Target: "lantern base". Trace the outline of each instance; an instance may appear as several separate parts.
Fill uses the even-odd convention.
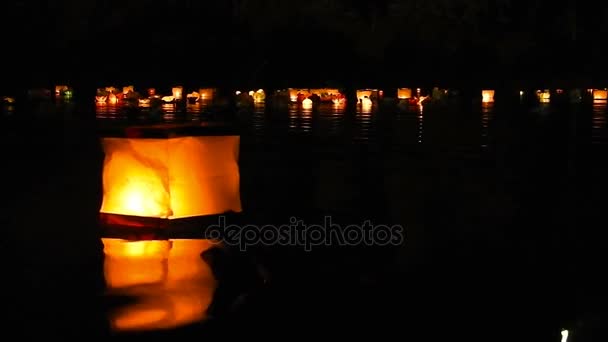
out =
[[[100,225],[102,236],[108,238],[118,238],[128,240],[145,240],[168,239],[195,239],[208,238],[210,226],[217,226],[220,221],[220,217],[224,217],[226,221],[235,222],[240,217],[241,213],[231,212],[221,214],[209,215],[175,219],[169,219],[100,213]]]

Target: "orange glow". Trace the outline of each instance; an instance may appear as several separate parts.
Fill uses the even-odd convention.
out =
[[[398,88],[397,94],[397,98],[400,99],[408,99],[412,97],[412,92],[410,88]]]
[[[172,95],[176,101],[182,99],[183,91],[183,87],[179,86],[177,87],[173,87],[172,90]]]
[[[494,95],[495,91],[493,90],[482,90],[482,102],[485,103],[489,103],[494,102]]]
[[[96,102],[99,104],[105,104],[107,102],[107,98],[109,97],[105,96],[96,96]]]
[[[602,101],[606,101],[608,98],[608,91],[606,90],[602,90],[597,89],[593,90],[593,99],[595,100]]]
[[[55,88],[55,92],[56,96],[62,96],[64,92],[69,90],[69,87],[64,85],[57,85]]]
[[[101,209],[102,213],[173,219],[222,213],[230,211],[241,212],[239,187],[238,150],[239,136],[201,136],[163,139],[107,138],[102,141],[106,156],[103,171],[103,187],[104,191]]]
[[[188,240],[184,239],[143,241],[132,241],[102,238],[104,249],[104,275],[107,287],[112,293],[134,296],[138,299],[136,303],[122,307],[111,313],[110,320],[113,331],[138,331],[174,328],[206,319],[206,311],[210,304],[217,285],[210,268],[200,257],[201,253],[213,246],[213,242],[209,240]]]

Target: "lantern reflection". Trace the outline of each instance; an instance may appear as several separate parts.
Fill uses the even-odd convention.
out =
[[[204,320],[214,292],[217,285],[209,265],[202,260],[201,253],[213,246],[213,241],[202,239],[188,239],[133,241],[118,239],[103,238],[104,252],[104,275],[107,287],[111,294],[133,296],[137,298],[137,303],[118,308],[109,315],[112,329],[117,332],[151,330],[173,328]]]

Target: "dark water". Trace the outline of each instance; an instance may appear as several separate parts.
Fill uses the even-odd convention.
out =
[[[563,327],[571,330],[571,341],[601,340],[599,328],[606,322],[605,264],[606,256],[605,210],[606,205],[608,146],[605,103],[551,104],[498,103],[487,105],[459,101],[420,107],[386,105],[354,109],[329,105],[314,108],[257,106],[237,111],[242,132],[240,157],[241,191],[246,221],[255,224],[285,224],[293,216],[312,224],[322,223],[327,214],[341,226],[371,220],[376,224],[403,225],[406,236],[401,246],[320,246],[306,253],[300,246],[256,246],[249,249],[243,260],[263,266],[268,282],[259,282],[250,266],[217,263],[219,283],[211,319],[176,330],[149,333],[142,336],[205,338],[312,336],[393,336],[414,340],[461,339],[558,341]],[[25,336],[111,336],[106,313],[122,301],[105,297],[100,237],[95,225],[99,204],[101,151],[98,146],[93,112],[71,106],[47,106],[3,112],[2,134],[7,210],[3,215],[5,264],[8,328]],[[187,120],[213,120],[203,107],[191,107]],[[115,117],[115,107],[97,111],[98,119]],[[165,107],[165,120],[177,118],[171,109]]]

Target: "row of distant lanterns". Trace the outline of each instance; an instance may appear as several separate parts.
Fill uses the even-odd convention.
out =
[[[180,86],[172,87],[170,96],[157,94],[156,88],[148,88],[147,96],[143,96],[135,91],[134,86],[125,86],[120,90],[114,87],[101,88],[97,90],[96,100],[97,104],[117,104],[125,100],[133,100],[145,105],[154,99],[157,99],[164,103],[174,103],[184,99],[184,88]],[[304,106],[312,105],[311,97],[316,96],[323,102],[332,102],[336,104],[343,104],[346,98],[339,89],[329,88],[306,89],[302,88],[289,88],[285,90],[277,90],[276,95],[287,95],[292,103],[300,103]],[[383,90],[373,89],[361,89],[356,91],[357,101],[364,106],[371,106],[374,99],[383,98]],[[216,88],[201,88],[185,95],[187,100],[191,102],[203,102],[212,100],[216,93]],[[266,96],[264,89],[259,89],[246,92],[236,91],[235,96],[244,97],[256,103],[264,103]],[[397,88],[397,100],[423,99],[420,88],[415,89],[415,95],[411,88]],[[608,101],[608,89],[586,89],[595,101]],[[73,95],[71,88],[64,85],[55,86],[56,97],[70,99]],[[540,102],[550,102],[552,92],[548,89],[535,91],[536,96]],[[494,103],[495,90],[486,89],[481,92],[483,103]],[[565,91],[561,89],[557,89],[556,93],[561,94]],[[520,91],[520,97],[524,96],[524,92]]]
[[[594,101],[608,101],[608,89],[587,89],[587,92],[592,95]],[[541,103],[546,103],[550,102],[551,96],[551,92],[548,88],[543,90],[538,90],[535,92],[536,96]],[[495,91],[493,90],[482,90],[482,103],[493,103]],[[564,94],[564,89],[558,89],[554,92],[557,94]],[[524,91],[519,92],[520,97],[523,97]]]

